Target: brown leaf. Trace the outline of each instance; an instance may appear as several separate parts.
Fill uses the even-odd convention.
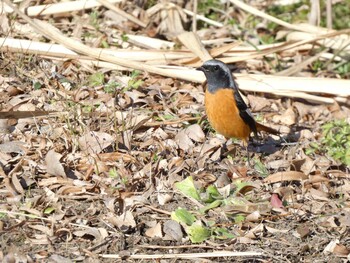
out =
[[[205,135],[202,129],[198,124],[193,124],[195,125],[191,125],[184,130],[185,134],[187,134],[189,138],[196,142],[203,142],[205,139]]]
[[[178,132],[176,136],[175,137],[175,141],[178,145],[179,148],[186,152],[192,153],[194,146],[194,144],[190,138],[186,133],[185,130],[181,130],[183,131]]]
[[[13,173],[12,178],[12,183],[18,193],[22,194],[26,193],[25,192],[20,182],[15,173]]]
[[[79,144],[82,150],[82,151],[86,151],[91,154],[95,153],[99,153],[103,151],[103,149],[104,149],[109,146],[114,142],[114,138],[110,135],[106,133],[102,132],[96,132],[92,131],[87,133],[78,139],[79,143]]]
[[[180,241],[181,241],[183,237],[183,233],[181,227],[179,223],[173,220],[169,220],[164,223],[164,228],[163,230],[165,234],[173,240]]]
[[[327,254],[327,252],[333,253],[340,256],[346,256],[350,253],[350,249],[349,249],[345,246],[341,244],[339,244],[339,240],[333,240],[328,244],[324,250],[324,253]]]
[[[264,182],[269,183],[273,183],[287,181],[298,181],[305,180],[309,177],[308,176],[301,172],[293,171],[288,171],[284,172],[278,172],[274,174],[270,175],[266,178],[265,177]]]
[[[255,211],[250,214],[246,216],[246,220],[250,222],[256,222],[261,220],[261,215],[259,211]]]
[[[100,232],[97,228],[87,228],[87,229],[75,231],[73,233],[75,236],[89,238],[89,236],[94,237],[94,242],[101,242],[103,239]]]
[[[133,214],[129,211],[127,211],[121,215],[116,217],[114,216],[108,218],[108,221],[119,228],[119,229],[128,228],[130,227],[133,228],[137,225],[136,224]]]
[[[283,208],[283,204],[278,195],[276,194],[272,194],[270,202],[272,206],[272,207],[277,208]]]
[[[8,142],[7,142],[0,144],[0,151],[4,153],[15,153],[24,154],[26,150],[26,145],[24,142],[16,141],[10,141]]]
[[[155,226],[150,228],[146,230],[145,234],[147,234],[145,235],[152,238],[157,237],[161,237],[159,238],[163,237],[161,224],[159,223],[158,222]]]
[[[254,96],[249,94],[247,97],[248,98],[251,109],[254,112],[259,112],[265,108],[271,105],[271,104],[270,100],[267,100],[266,98],[258,96]]]
[[[265,229],[264,225],[261,223],[259,224],[246,233],[244,237],[252,239],[257,239],[257,237],[262,237]]]
[[[310,235],[311,233],[310,229],[307,225],[301,224],[303,225],[299,225],[296,230],[300,237],[300,238],[304,238]]]
[[[47,173],[55,176],[59,176],[66,177],[66,174],[63,166],[60,162],[60,160],[62,156],[61,154],[57,153],[53,150],[50,150],[47,154],[45,158],[45,160],[47,167]]]
[[[315,162],[310,157],[306,156],[305,157],[304,159],[294,160],[293,159],[292,164],[293,170],[302,172],[308,175],[309,174],[314,171],[315,171]]]
[[[293,108],[289,107],[282,115],[277,115],[273,116],[273,121],[276,123],[281,123],[287,125],[292,125],[296,123],[296,114],[294,112]]]
[[[339,244],[335,246],[334,251],[333,249],[334,254],[345,257],[349,255],[350,251],[350,249],[345,246],[341,244]]]

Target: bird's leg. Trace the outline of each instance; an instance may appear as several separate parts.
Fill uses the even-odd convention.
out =
[[[249,150],[248,145],[250,137],[249,139],[248,137],[248,140],[243,140],[242,143],[243,141],[243,146],[244,146],[246,150],[247,158],[248,166],[251,167],[250,160]]]
[[[220,152],[220,156],[221,158],[223,157],[227,157],[228,152],[227,143],[228,140],[226,140],[222,145]]]
[[[247,157],[248,166],[251,167],[250,161],[250,157],[249,152],[248,145],[246,145],[246,149]]]

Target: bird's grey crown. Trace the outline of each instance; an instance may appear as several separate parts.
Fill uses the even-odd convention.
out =
[[[205,75],[207,79],[208,89],[209,92],[215,92],[217,89],[222,88],[231,88],[236,89],[237,87],[233,79],[233,77],[230,70],[226,64],[218,60],[212,59],[214,60],[209,60],[204,63],[201,68]]]

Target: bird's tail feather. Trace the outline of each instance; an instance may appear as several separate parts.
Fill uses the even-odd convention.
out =
[[[276,130],[272,128],[266,126],[259,123],[256,123],[257,132],[258,131],[263,131],[267,132],[271,134],[277,135],[280,134],[279,131]]]

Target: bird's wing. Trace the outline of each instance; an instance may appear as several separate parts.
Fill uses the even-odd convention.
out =
[[[242,118],[245,123],[249,126],[251,130],[254,134],[254,136],[257,136],[257,129],[255,120],[251,112],[247,106],[239,92],[238,88],[236,87],[234,91],[234,98],[236,102],[237,108],[238,108],[240,117]]]

